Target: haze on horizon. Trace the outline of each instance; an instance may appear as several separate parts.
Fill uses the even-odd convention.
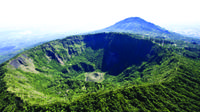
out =
[[[158,0],[116,0],[70,0],[72,1],[66,0],[9,0],[0,1],[0,15],[1,13],[0,22],[0,30],[11,29],[29,28],[38,29],[42,31],[46,31],[48,30],[52,31],[56,30],[57,31],[80,32],[84,32],[96,30],[104,28],[113,24],[128,17],[140,17],[148,21],[156,24],[162,27],[169,28],[175,25],[200,25],[200,17],[198,14],[200,9],[198,0],[168,0],[164,1]]]

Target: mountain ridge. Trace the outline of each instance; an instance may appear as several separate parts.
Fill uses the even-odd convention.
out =
[[[0,111],[114,111],[173,111],[194,111],[199,110],[199,92],[200,82],[199,72],[200,65],[198,59],[194,59],[199,56],[193,52],[189,52],[185,49],[179,49],[175,47],[172,42],[161,39],[152,39],[147,36],[129,33],[108,32],[91,34],[69,36],[63,39],[59,39],[45,43],[25,51],[19,54],[10,60],[0,65],[0,84],[2,85],[0,89]],[[128,18],[126,22],[138,21],[140,24],[141,21],[146,22],[138,18]],[[184,52],[189,57],[193,57],[190,59],[185,57]]]

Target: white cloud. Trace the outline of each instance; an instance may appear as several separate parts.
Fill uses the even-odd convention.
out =
[[[67,30],[71,31],[74,30],[86,31],[98,29],[103,28],[112,24],[127,17],[134,16],[138,16],[155,23],[159,25],[176,24],[200,24],[200,16],[198,15],[200,8],[198,5],[199,1],[197,0],[152,0],[2,0],[0,3],[0,15],[1,13],[0,22],[0,27],[12,26],[16,27],[23,26],[33,26],[37,27],[38,26],[43,27],[41,26],[48,27],[61,26]]]
[[[24,32],[19,32],[20,35],[27,35],[32,34],[32,31],[22,31]]]

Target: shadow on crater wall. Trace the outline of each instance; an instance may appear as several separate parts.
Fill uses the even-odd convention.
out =
[[[86,47],[90,47],[94,50],[104,49],[103,51],[104,53],[101,68],[100,68],[103,72],[107,72],[112,75],[117,75],[119,74],[128,67],[132,65],[141,65],[142,63],[143,62],[148,60],[147,55],[148,54],[150,53],[152,48],[154,45],[151,41],[147,40],[138,39],[130,37],[131,36],[116,33],[116,34],[111,33],[105,34],[107,33],[100,33],[102,34],[90,35],[85,36],[84,41],[86,43]]]

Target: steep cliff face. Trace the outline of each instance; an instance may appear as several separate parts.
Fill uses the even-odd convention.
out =
[[[143,40],[140,38],[134,38],[130,36],[126,35],[119,34],[115,34],[109,33],[111,34],[98,34],[98,36],[95,35],[95,37],[91,36],[86,37],[84,40],[84,41],[86,44],[86,46],[90,47],[94,50],[104,49],[103,50],[103,55],[102,64],[100,69],[103,71],[113,75],[117,75],[123,71],[123,70],[129,66],[134,65],[141,65],[141,63],[148,60],[147,54],[148,55],[152,54],[151,53],[151,50],[153,50],[153,46],[156,46],[152,42],[147,40]]]

